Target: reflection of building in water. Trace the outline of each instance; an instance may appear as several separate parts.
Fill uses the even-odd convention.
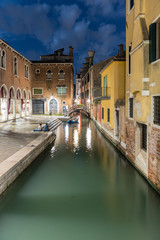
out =
[[[79,130],[75,129],[74,130],[73,143],[76,149],[79,145],[79,136],[78,131]]]
[[[69,138],[69,128],[68,124],[66,124],[65,129],[65,142],[68,142]]]
[[[86,137],[86,145],[87,149],[91,149],[92,148],[91,139],[91,129],[89,128],[87,128]]]

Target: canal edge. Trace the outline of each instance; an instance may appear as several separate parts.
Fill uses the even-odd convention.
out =
[[[49,133],[44,133],[31,142],[11,156],[1,163],[0,164],[0,195],[4,192],[31,163],[36,159],[36,157],[46,149],[48,145],[52,143],[56,138],[56,134],[53,132],[47,132]]]
[[[119,146],[108,137],[102,129],[102,127],[95,119],[91,118],[91,119],[94,123],[97,128],[106,139],[113,145],[116,149],[117,150],[128,160],[131,164],[139,173],[144,179],[155,191],[158,195],[160,198],[160,192],[156,187],[143,173],[129,158],[122,150]]]

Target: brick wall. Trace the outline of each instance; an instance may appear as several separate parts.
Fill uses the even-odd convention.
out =
[[[135,160],[135,132],[134,121],[129,119],[127,119],[126,122],[126,154],[130,159],[130,160],[134,162]]]
[[[148,176],[151,181],[155,184],[158,189],[160,189],[160,129],[159,129],[149,126],[151,129],[148,134],[148,143],[149,141],[148,150]]]

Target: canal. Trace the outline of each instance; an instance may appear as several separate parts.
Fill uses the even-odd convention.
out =
[[[137,239],[154,240],[160,240],[160,197],[133,167],[103,136],[96,128],[93,122],[84,117],[80,117],[79,124],[65,124],[60,126],[56,131],[57,137],[55,142],[44,152],[31,165],[0,198],[0,240],[105,240],[133,240]]]

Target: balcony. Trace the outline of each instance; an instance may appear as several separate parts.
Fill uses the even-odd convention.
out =
[[[94,100],[103,100],[110,99],[111,94],[110,93],[110,87],[98,87],[100,88],[96,88],[94,91]]]

